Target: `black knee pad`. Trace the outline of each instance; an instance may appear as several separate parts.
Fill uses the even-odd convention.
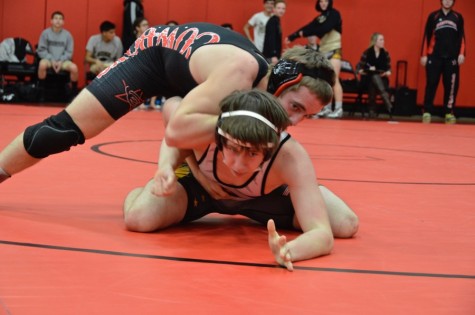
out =
[[[32,157],[39,158],[44,158],[52,154],[54,154],[69,150],[71,146],[75,146],[79,144],[83,144],[85,140],[83,133],[74,122],[69,114],[64,110],[58,114],[50,117],[38,124],[29,127],[24,131],[23,141],[25,149]]]

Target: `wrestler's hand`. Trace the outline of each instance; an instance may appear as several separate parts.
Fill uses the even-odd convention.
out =
[[[155,174],[152,189],[152,193],[157,196],[169,196],[176,192],[177,186],[177,179],[173,168],[169,167],[165,167],[158,170]]]
[[[274,221],[270,219],[267,224],[268,234],[268,238],[269,246],[278,264],[285,267],[290,271],[293,271],[293,267],[291,255],[287,243],[286,237],[283,235],[281,236],[277,233]]]

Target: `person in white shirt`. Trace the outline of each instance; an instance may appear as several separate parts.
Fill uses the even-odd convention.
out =
[[[264,0],[264,11],[254,14],[245,25],[243,29],[248,39],[262,52],[264,44],[265,32],[266,25],[270,17],[272,16],[274,7],[274,0]],[[250,28],[253,27],[253,35],[251,38]]]

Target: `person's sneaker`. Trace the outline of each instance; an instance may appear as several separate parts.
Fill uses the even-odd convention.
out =
[[[422,118],[422,122],[425,123],[430,123],[431,121],[431,114],[427,112],[423,114]]]
[[[331,104],[324,106],[321,111],[316,115],[319,117],[325,117],[332,113]]]
[[[455,124],[456,122],[456,117],[452,114],[446,114],[445,117],[445,123],[448,124]]]
[[[343,109],[341,108],[339,108],[327,115],[328,118],[332,118],[334,119],[341,118],[343,115]]]

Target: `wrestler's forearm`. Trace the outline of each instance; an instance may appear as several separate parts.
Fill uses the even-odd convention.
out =
[[[173,147],[167,145],[166,141],[162,141],[160,149],[159,160],[159,170],[166,167],[170,167],[172,169],[176,169],[185,159],[188,156],[193,152],[189,150],[180,149]]]
[[[323,228],[317,228],[302,234],[292,241],[288,242],[288,247],[291,254],[291,258],[293,262],[298,261],[315,258],[321,256],[330,254],[333,247],[333,243],[334,239],[331,230]]]

